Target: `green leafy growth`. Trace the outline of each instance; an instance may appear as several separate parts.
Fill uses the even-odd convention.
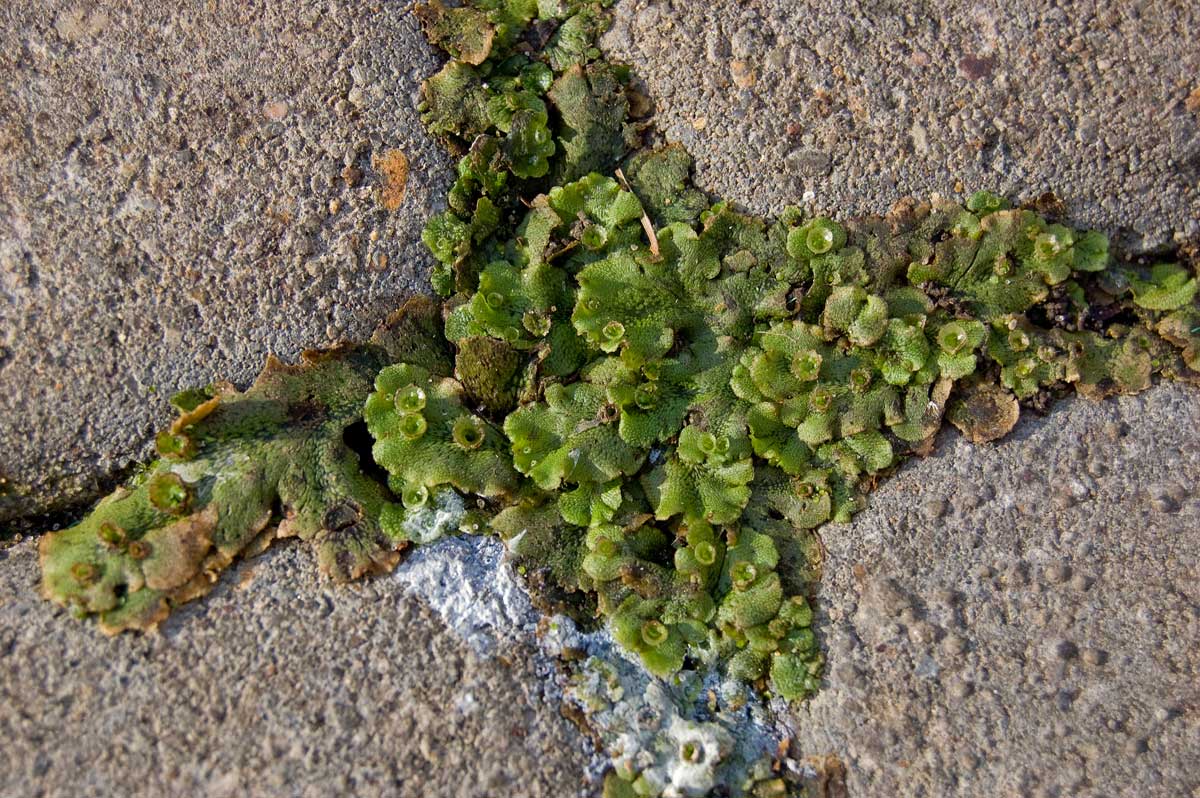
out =
[[[550,38],[544,52],[547,61],[557,73],[599,59],[601,55],[595,43],[609,26],[609,20],[600,10],[598,5],[587,3],[547,3],[543,1],[542,8],[550,13],[543,15],[561,21]]]
[[[458,177],[448,197],[448,209],[430,219],[422,238],[440,264],[434,271],[434,288],[442,296],[473,291],[475,274],[498,253],[486,244],[494,233],[501,242],[515,231],[508,225],[522,198],[532,199],[550,174],[559,185],[597,171],[608,172],[637,144],[637,132],[626,120],[629,108],[625,85],[629,73],[602,61],[594,43],[608,24],[598,6],[588,3],[538,3],[527,0],[481,1],[452,6],[436,1],[418,5],[416,11],[431,41],[451,57],[442,70],[424,82],[419,107],[428,130],[470,150],[459,162]],[[542,53],[530,52],[526,40],[543,36],[550,31]],[[562,217],[570,226],[575,217]]]
[[[817,691],[823,662],[812,627],[813,615],[810,605],[802,595],[787,596],[777,568],[780,561],[774,540],[768,535],[745,528],[731,535],[720,580],[725,592],[716,615],[721,632],[720,648],[730,651],[727,668],[729,675],[745,681],[754,681],[769,676],[773,691],[788,700],[798,700]]]
[[[384,368],[375,379],[374,390],[368,397],[363,415],[375,443],[372,452],[375,462],[388,471],[391,490],[401,496],[411,491],[449,485],[463,492],[487,496],[499,496],[513,492],[517,486],[517,475],[505,451],[505,442],[498,429],[463,406],[463,386],[451,377],[438,376],[421,367],[402,363]]]
[[[500,140],[492,136],[482,135],[473,142],[468,153],[459,160],[457,167],[457,178],[451,188],[447,199],[450,210],[460,215],[472,214],[480,198],[486,197],[493,205],[505,203],[509,177]]]
[[[593,63],[586,66],[576,64],[567,68],[556,80],[547,93],[563,123],[557,140],[563,151],[563,157],[557,166],[556,175],[558,182],[568,182],[592,172],[609,172],[636,146],[638,138],[635,130],[627,121],[629,103],[625,89],[625,72],[605,63]]]
[[[986,328],[983,323],[975,320],[956,320],[947,322],[938,329],[935,336],[937,347],[937,366],[940,374],[955,380],[964,378],[974,373],[978,360],[975,353],[987,338]]]
[[[678,433],[694,400],[693,378],[701,366],[694,352],[684,351],[679,358],[647,362],[639,368],[631,367],[622,358],[610,357],[593,361],[584,373],[585,380],[604,387],[609,402],[618,408],[620,414],[618,430],[623,441],[636,448],[647,449],[658,443],[666,443]]]
[[[616,180],[593,172],[576,181],[550,189],[546,201],[566,227],[558,229],[561,236],[579,244],[572,255],[571,262],[576,265],[599,258],[599,253],[628,248],[641,242],[643,233],[639,222],[643,212],[642,205],[635,194],[621,188]]]
[[[690,425],[681,432],[675,453],[663,464],[649,471],[642,482],[658,519],[663,520],[680,515],[689,520],[698,519],[718,524],[731,523],[737,520],[749,498],[754,473],[749,444],[745,437],[716,434]]]
[[[1154,311],[1173,311],[1190,305],[1196,297],[1198,284],[1197,279],[1190,270],[1179,264],[1163,263],[1155,265],[1145,279],[1135,276],[1130,281],[1133,294],[1133,301],[1138,307]]]
[[[641,201],[656,227],[663,227],[676,222],[695,226],[702,212],[708,209],[709,201],[706,195],[691,185],[692,158],[682,146],[675,144],[652,150],[640,150],[630,157],[624,166],[632,191]]]
[[[579,289],[572,320],[576,330],[593,346],[606,353],[620,352],[630,365],[638,365],[664,357],[675,343],[677,333],[700,322],[700,316],[693,308],[678,272],[661,259],[656,259],[647,248],[618,251],[603,260],[590,264],[577,275]]]
[[[595,611],[595,599],[590,593],[594,585],[584,566],[584,558],[588,552],[585,539],[587,531],[584,527],[564,524],[555,502],[527,498],[500,511],[490,521],[490,530],[505,542],[511,561],[531,587],[534,600],[549,612],[564,612],[581,617],[591,617]]]
[[[507,261],[497,260],[488,264],[478,275],[478,289],[469,300],[455,309],[447,328],[457,340],[470,336],[486,336],[501,340],[518,349],[530,349],[547,336],[558,304],[567,302],[569,295],[564,272],[545,263],[536,263],[522,269]]]
[[[606,483],[618,477],[637,473],[645,456],[622,440],[617,428],[618,412],[608,401],[602,388],[586,383],[575,383],[570,385],[552,384],[545,389],[545,401],[523,406],[505,418],[504,431],[511,443],[512,461],[517,470],[529,477],[543,490],[556,490],[563,483]]]
[[[544,101],[534,92],[523,90],[500,95],[491,99],[488,106],[492,121],[499,130],[505,134],[502,146],[512,173],[520,178],[533,178],[545,176],[550,168],[550,159],[557,150],[549,127],[549,113]]]
[[[485,11],[471,6],[447,7],[439,0],[433,0],[428,3],[416,5],[415,12],[423,26],[430,43],[447,51],[455,58],[467,64],[478,65],[484,62],[490,54],[496,30]]]
[[[1200,307],[1193,305],[1163,316],[1156,321],[1155,329],[1162,338],[1178,349],[1180,364],[1173,366],[1165,366],[1164,371],[1178,378],[1194,378],[1200,374]]]
[[[1041,403],[1070,385],[1090,398],[1144,390],[1156,374],[1196,380],[1200,343],[1195,274],[1188,266],[1116,267],[1104,234],[1071,229],[986,191],[956,202],[903,206],[887,218],[845,222],[788,208],[770,225],[710,200],[690,183],[691,158],[678,146],[638,151],[626,70],[601,61],[595,42],[607,23],[597,5],[547,0],[538,4],[540,52],[492,52],[485,89],[457,68],[430,82],[426,110],[435,130],[469,140],[482,133],[497,140],[474,147],[451,197],[457,223],[433,240],[435,253],[456,275],[446,333],[459,347],[459,372],[489,419],[502,422],[516,469],[532,483],[499,527],[531,574],[555,574],[541,589],[591,597],[621,642],[658,675],[673,673],[691,656],[723,663],[727,673],[794,701],[815,691],[823,664],[805,595],[819,575],[820,547],[811,531],[829,521],[844,522],[863,506],[865,494],[906,456],[927,453],[946,416],[973,441],[996,440],[1013,428],[1023,402]],[[513,169],[511,117],[534,105],[521,91],[544,102],[555,150],[545,152],[548,188]],[[447,104],[432,101],[457,90],[455,129],[439,130]],[[503,352],[503,367],[489,368],[476,350]],[[480,198],[508,213],[496,219]]]
[[[422,86],[422,100],[419,106],[425,126],[432,133],[440,135],[455,135],[469,141],[487,132],[493,125],[488,115],[488,93],[484,86],[484,77],[473,65],[452,59],[435,75],[426,80]]]
[[[456,342],[455,377],[463,387],[468,403],[483,407],[490,416],[502,415],[514,408],[517,402],[523,375],[521,355],[517,349],[505,341],[482,336],[463,338]]]
[[[243,393],[224,383],[203,392],[186,392],[175,399],[182,413],[158,440],[162,458],[150,464],[134,481],[105,498],[79,524],[42,537],[43,594],[80,615],[96,615],[104,632],[151,628],[165,618],[171,607],[206,593],[237,557],[261,550],[277,537],[297,536],[314,545],[322,572],[340,581],[389,570],[398,560],[398,543],[383,532],[379,515],[391,498],[387,488],[365,473],[346,439],[362,416],[362,400],[379,368],[395,357],[406,357],[444,368],[444,344],[436,332],[437,307],[427,299],[413,300],[366,345],[305,353],[299,365],[286,365],[272,357],[252,386]]]
[[[558,507],[563,520],[574,525],[585,527],[611,522],[623,501],[620,478],[605,483],[583,482],[573,489],[559,494]]]
[[[594,524],[588,528],[586,538],[587,553],[582,564],[584,573],[591,579],[598,593],[601,609],[609,615],[632,591],[652,598],[661,596],[667,584],[668,570],[661,564],[659,555],[669,548],[669,538],[658,527],[650,525],[645,518],[632,519],[620,517],[609,523]]]

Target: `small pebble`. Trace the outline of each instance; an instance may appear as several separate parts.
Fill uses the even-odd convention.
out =
[[[728,40],[720,35],[715,31],[709,31],[706,41],[705,47],[706,55],[710,62],[717,64],[721,63],[729,57],[731,53],[730,45]]]
[[[970,696],[974,690],[973,683],[963,680],[957,680],[950,683],[947,690],[950,696],[955,699],[964,699]]]
[[[1125,753],[1132,756],[1142,754],[1148,751],[1148,744],[1145,739],[1137,738],[1130,738],[1125,745]]]
[[[835,679],[844,685],[853,689],[862,689],[865,685],[865,680],[863,672],[856,667],[848,663],[844,663],[835,668],[834,675]]]
[[[1164,513],[1173,513],[1179,511],[1179,504],[1173,498],[1168,495],[1157,495],[1150,498],[1150,506],[1155,512]]]
[[[937,634],[937,629],[930,623],[923,621],[918,621],[909,628],[909,637],[912,642],[918,645],[926,645],[932,643]]]
[[[805,177],[822,177],[830,172],[832,165],[832,159],[826,152],[813,148],[802,148],[794,151],[785,156],[785,167]]]
[[[926,502],[923,506],[921,512],[922,517],[928,521],[934,521],[944,516],[947,510],[947,502],[942,499],[937,499]]]
[[[1052,584],[1060,584],[1068,580],[1071,576],[1071,568],[1065,564],[1058,563],[1050,565],[1046,570],[1045,573],[1046,580]]]
[[[911,603],[894,579],[884,577],[873,580],[864,591],[863,601],[887,615],[898,616],[907,609],[911,608]]]
[[[757,80],[757,75],[753,67],[749,62],[737,60],[730,63],[731,76],[735,84],[740,88],[749,88],[753,86]]]
[[[1062,660],[1069,660],[1075,658],[1078,654],[1078,647],[1072,641],[1059,639],[1050,643],[1049,648],[1050,653],[1056,658]]]
[[[1024,586],[1028,583],[1026,568],[1023,563],[1018,562],[1011,565],[1005,569],[1003,576],[1003,581],[1006,587],[1015,588]]]
[[[1107,661],[1108,657],[1107,653],[1101,650],[1093,648],[1086,648],[1082,654],[1082,660],[1087,664],[1091,666],[1098,666],[1102,665]]]
[[[279,122],[286,118],[289,112],[289,104],[285,101],[280,100],[265,103],[263,107],[263,113],[266,118],[274,122]]]
[[[948,654],[954,656],[960,655],[965,652],[967,645],[967,641],[962,636],[955,634],[949,634],[942,642],[941,646],[943,651]]]
[[[927,679],[935,679],[940,672],[940,668],[936,661],[928,655],[925,655],[914,669],[914,673],[917,677]]]
[[[957,605],[959,601],[959,596],[954,590],[947,588],[940,588],[934,592],[934,599],[940,604],[949,607]]]
[[[1052,505],[1055,509],[1062,510],[1068,509],[1077,503],[1076,499],[1071,493],[1059,490],[1055,492],[1051,500]]]

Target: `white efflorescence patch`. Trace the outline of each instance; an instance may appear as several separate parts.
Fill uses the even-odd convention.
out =
[[[605,750],[592,762],[591,775],[598,780],[610,765],[625,775],[636,774],[665,798],[695,798],[723,785],[731,796],[747,795],[753,782],[770,778],[773,755],[788,732],[772,720],[765,705],[749,688],[734,681],[722,681],[716,669],[684,671],[664,681],[647,673],[636,657],[628,657],[604,628],[585,634],[565,615],[541,620],[517,574],[506,561],[504,545],[492,537],[469,535],[443,538],[417,549],[392,576],[428,603],[480,656],[491,656],[505,638],[537,644],[546,661],[540,670],[555,675],[556,687],[547,689],[548,698],[569,701],[580,708]],[[473,700],[466,699],[457,709],[462,713],[473,708]],[[568,651],[586,653],[584,658],[562,656]]]
[[[406,585],[408,592],[419,595],[439,614],[447,626],[483,657],[495,653],[499,640],[506,638],[534,639],[538,616],[511,566],[505,561],[503,544],[492,538],[481,536],[445,537],[429,545],[419,547],[396,570],[391,577]]]
[[[564,676],[563,697],[580,707],[608,753],[608,759],[596,763],[598,773],[610,764],[627,778],[636,773],[646,786],[665,798],[694,798],[707,795],[720,785],[732,796],[748,795],[753,782],[771,778],[771,764],[786,730],[775,725],[763,703],[744,684],[721,680],[717,670],[685,670],[665,680],[649,675],[636,658],[627,656],[605,629],[586,634],[578,631],[570,619],[557,616],[543,639],[543,650],[553,657],[568,649],[586,651],[587,658],[568,662]]]
[[[450,489],[443,489],[434,494],[426,504],[418,508],[406,510],[402,528],[406,538],[416,544],[427,544],[458,530],[466,514],[465,501],[457,491]]]

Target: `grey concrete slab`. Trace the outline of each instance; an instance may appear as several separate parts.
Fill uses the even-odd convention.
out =
[[[321,583],[308,550],[288,545],[237,567],[210,596],[175,613],[157,634],[107,638],[37,596],[36,543],[30,540],[0,551],[0,766],[0,796],[248,796],[561,796],[577,794],[588,756],[584,737],[543,695],[544,675],[536,670],[535,648],[511,635],[499,635],[488,656],[480,656],[410,591],[402,573],[356,586],[334,588]]]
[[[1069,400],[1044,418],[1024,421],[999,445],[975,446],[948,432],[933,456],[902,469],[849,525],[827,526],[821,534],[829,553],[819,602],[830,667],[821,693],[795,712],[796,748],[809,754],[834,753],[846,763],[852,795],[1087,796],[1186,796],[1200,785],[1200,612],[1200,391],[1176,385],[1109,402]]]
[[[225,378],[244,385],[258,372],[268,351],[292,359],[304,348],[363,337],[408,294],[425,289],[428,260],[418,232],[447,189],[451,160],[422,130],[414,105],[419,82],[437,66],[405,4],[341,2],[85,2],[41,0],[0,6],[0,446],[0,523],[94,495],[98,479],[147,456],[153,431],[170,416],[165,399],[176,390]],[[388,180],[379,160],[392,150],[405,152],[411,168],[404,199],[394,211],[381,204],[379,190]]]
[[[1176,238],[1200,236],[1200,94],[1200,49],[1192,46],[1200,32],[1200,10],[1195,4],[1157,0],[1129,3],[1036,0],[931,3],[918,0],[825,3],[784,0],[632,0],[618,4],[616,23],[604,41],[609,52],[632,63],[654,99],[658,126],[697,155],[701,186],[758,213],[775,212],[808,196],[807,205],[841,214],[880,213],[901,197],[957,196],[987,187],[1025,200],[1053,190],[1063,199],[1072,220],[1117,234],[1132,247],[1157,247]]]

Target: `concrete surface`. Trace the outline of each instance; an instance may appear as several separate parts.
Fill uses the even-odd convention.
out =
[[[269,350],[285,355],[341,336],[360,337],[404,294],[421,286],[426,260],[415,233],[446,187],[449,161],[420,131],[412,94],[434,65],[402,3],[183,1],[166,5],[35,0],[0,6],[0,480],[0,527],[15,528],[15,517],[90,495],[105,476],[144,455],[170,390],[223,375],[245,384]],[[1189,795],[1200,756],[1197,563],[1198,393],[1163,386],[1142,397],[1097,405],[1077,401],[1020,424],[1015,439],[981,451],[949,435],[932,459],[905,467],[850,527],[825,530],[830,557],[823,599],[830,685],[796,716],[800,754],[836,754],[848,765],[851,795]],[[606,42],[644,77],[668,136],[689,144],[703,187],[760,212],[800,198],[836,212],[880,212],[901,196],[994,187],[1024,197],[1057,190],[1074,221],[1099,225],[1136,250],[1200,233],[1200,126],[1188,94],[1200,88],[1197,11],[1187,3],[942,4],[625,3]],[[579,789],[583,738],[548,705],[519,642],[494,659],[479,658],[394,580],[339,590],[320,584],[307,551],[290,546],[239,568],[215,595],[172,618],[161,636],[106,641],[37,598],[33,540],[0,552],[0,795],[197,794],[566,795]],[[398,147],[413,164],[404,202],[392,213],[380,208],[375,158]]]
[[[974,447],[948,429],[932,457],[908,465],[881,489],[853,524],[826,527],[821,534],[829,553],[819,606],[830,671],[821,693],[793,713],[794,752],[802,756],[834,754],[845,764],[852,796],[1183,796],[1200,788],[1195,763],[1200,760],[1200,500],[1193,488],[1200,476],[1200,403],[1195,390],[1167,384],[1138,397],[1102,403],[1068,400],[1045,418],[1026,418],[1006,442]],[[105,638],[37,597],[36,541],[26,540],[0,552],[0,789],[0,795],[161,794],[239,795],[255,790],[288,795],[554,796],[578,794],[589,751],[585,739],[543,698],[546,681],[529,638],[502,634],[491,658],[478,656],[436,617],[408,590],[426,565],[356,587],[323,586],[306,549],[291,544],[235,569],[213,595],[176,613],[158,636]]]
[[[852,524],[822,530],[828,555],[820,603],[829,667],[826,686],[796,713],[797,747],[807,754],[834,752],[846,763],[851,796],[1191,796],[1200,794],[1200,556],[1200,391],[1175,385],[1107,403],[1069,400],[1042,419],[1022,421],[1009,439],[997,445],[975,447],[948,431],[933,457],[906,466],[882,488]]]
[[[98,479],[148,455],[152,432],[171,416],[165,399],[176,390],[222,378],[248,384],[270,351],[292,359],[303,349],[343,339],[361,339],[408,294],[425,288],[427,258],[418,233],[452,179],[449,157],[423,133],[415,106],[418,83],[438,66],[405,5],[397,2],[193,0],[173,3],[43,1],[0,4],[0,439],[0,480],[0,523],[95,494]],[[411,168],[404,200],[393,213],[381,205],[379,160],[393,148],[406,152]]]
[[[118,1],[40,0],[0,7],[0,419],[0,523],[95,496],[104,479],[148,454],[151,432],[167,418],[166,395],[219,377],[246,384],[270,350],[289,358],[308,346],[364,336],[404,294],[423,289],[428,260],[416,233],[446,189],[450,159],[421,130],[413,103],[420,80],[436,67],[405,4],[397,2],[188,0],[168,6]],[[1100,226],[1136,249],[1200,235],[1200,99],[1187,100],[1200,86],[1200,12],[1186,2],[930,5],[920,2],[837,4],[626,0],[618,4],[606,47],[635,66],[657,107],[659,128],[695,152],[701,186],[761,213],[798,201],[836,213],[880,213],[903,195],[952,194],[987,186],[1025,198],[1053,189],[1065,199],[1072,221]],[[379,204],[379,159],[394,148],[407,153],[412,168],[404,200],[394,212]]]
[[[1071,219],[1119,235],[1131,247],[1152,247],[1200,235],[1200,95],[1190,95],[1200,88],[1200,5],[1159,0],[1132,2],[1030,0],[933,3],[916,0],[824,3],[783,0],[629,0],[617,5],[616,23],[605,39],[606,51],[633,64],[655,102],[656,122],[670,139],[685,143],[697,158],[699,182],[706,189],[759,213],[772,213],[807,196],[814,207],[842,214],[880,213],[901,197],[954,196],[986,187],[1022,199],[1053,191],[1065,200]]]
[[[35,542],[27,541],[0,552],[0,758],[0,796],[21,796],[352,796],[456,797],[576,795],[588,757],[580,732],[541,698],[545,675],[535,671],[534,649],[504,636],[490,658],[480,658],[408,589],[402,573],[357,587],[331,588],[320,583],[312,556],[303,546],[285,546],[238,567],[213,594],[173,615],[158,635],[105,638],[38,597]]]

